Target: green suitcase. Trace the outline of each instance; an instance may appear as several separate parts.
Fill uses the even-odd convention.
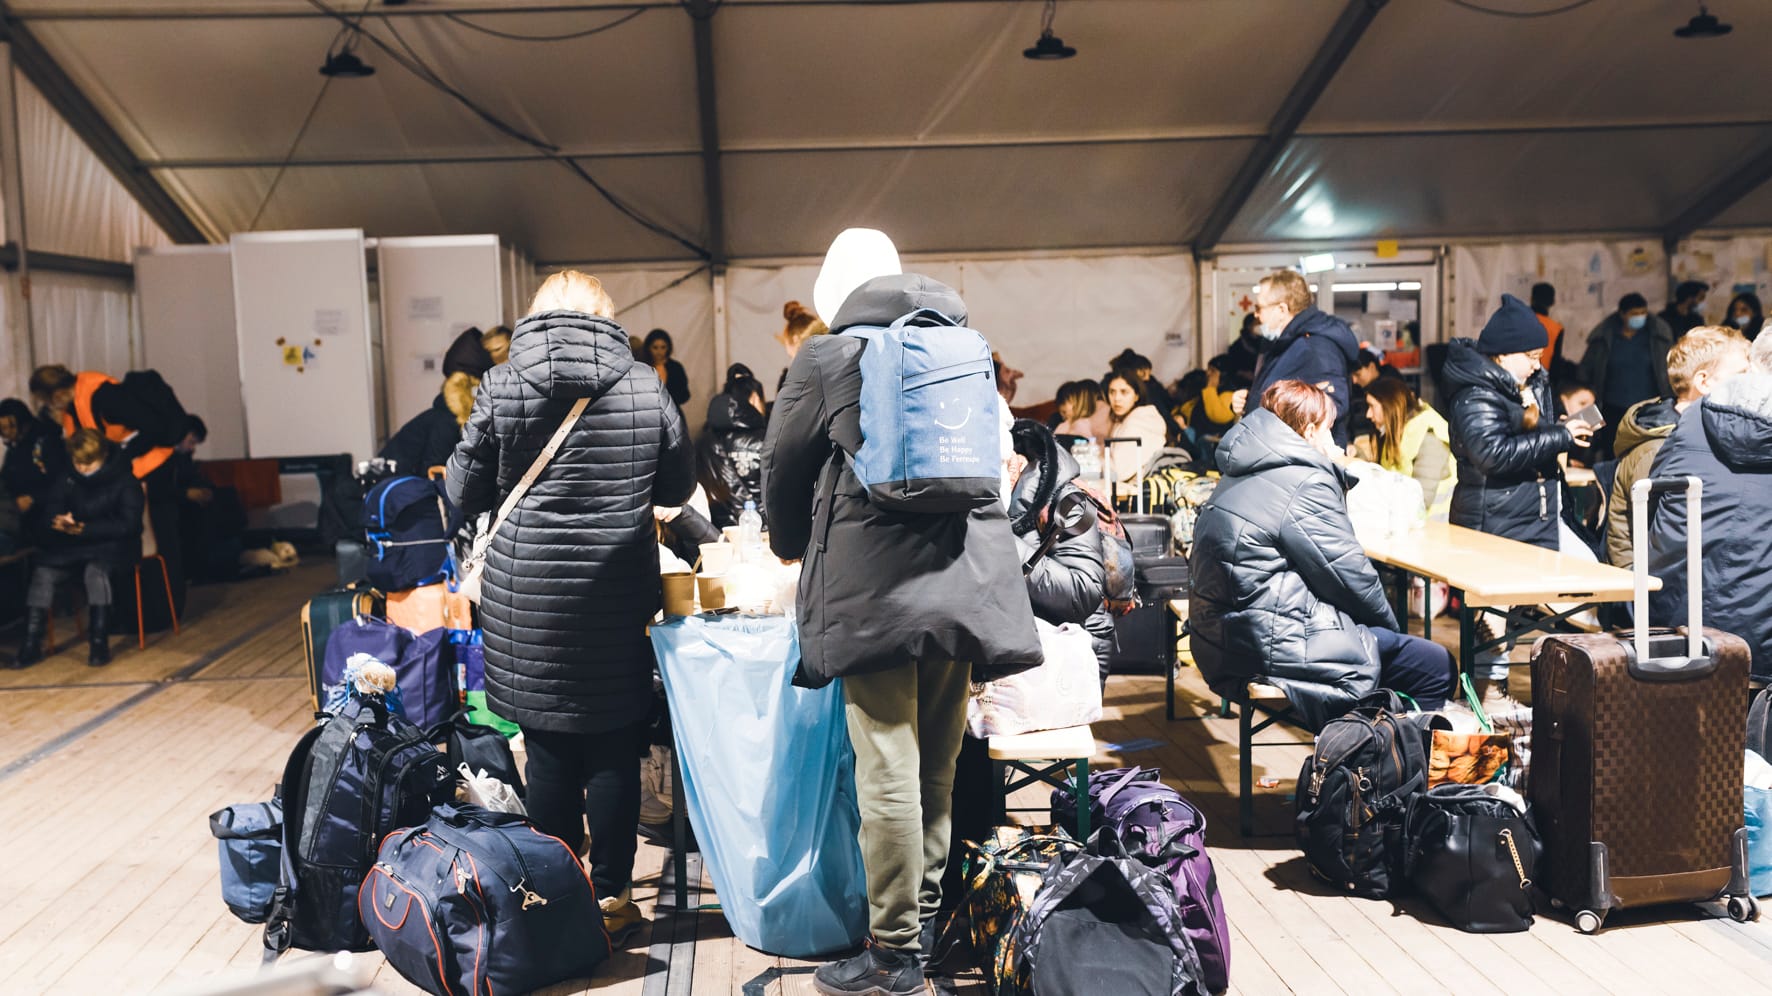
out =
[[[304,605],[301,611],[301,623],[305,661],[314,711],[319,712],[320,672],[328,639],[335,628],[359,614],[379,616],[386,612],[383,594],[364,584],[354,584],[320,593]]]

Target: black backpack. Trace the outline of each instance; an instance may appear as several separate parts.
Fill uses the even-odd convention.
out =
[[[379,843],[391,831],[425,822],[433,806],[453,799],[454,778],[427,733],[390,711],[378,696],[353,697],[337,715],[304,734],[286,762],[282,784],[284,824],[280,875],[263,936],[267,962],[291,947],[319,951],[364,951],[373,947],[357,913],[356,894],[375,860]]]
[[[471,722],[468,710],[463,710],[432,728],[430,738],[433,743],[442,744],[450,771],[455,772],[465,763],[472,772],[483,771],[510,786],[519,798],[525,798],[525,788],[509,741],[503,733],[492,727]]]
[[[1404,716],[1400,700],[1393,692],[1381,691],[1363,698],[1353,710],[1327,723],[1317,738],[1313,755],[1303,764],[1296,787],[1296,837],[1313,873],[1349,894],[1383,899],[1401,892],[1405,884],[1403,824],[1411,798],[1426,789],[1428,763],[1426,740],[1420,720]]]

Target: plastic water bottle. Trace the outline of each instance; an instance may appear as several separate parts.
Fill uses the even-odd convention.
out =
[[[1072,444],[1071,453],[1078,464],[1081,477],[1086,480],[1100,477],[1102,472],[1100,450],[1091,440],[1079,439]]]
[[[739,530],[738,549],[739,560],[747,562],[762,559],[759,552],[762,545],[762,519],[754,501],[747,500],[738,521]]]

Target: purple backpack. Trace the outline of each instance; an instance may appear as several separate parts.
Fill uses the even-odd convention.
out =
[[[1198,952],[1206,991],[1216,993],[1228,990],[1230,945],[1227,919],[1205,841],[1206,820],[1202,812],[1161,781],[1158,769],[1135,767],[1090,773],[1089,785],[1090,825],[1118,840],[1124,852],[1162,871],[1174,888],[1184,931]],[[1052,794],[1052,820],[1074,834],[1077,828],[1074,795],[1063,789]]]

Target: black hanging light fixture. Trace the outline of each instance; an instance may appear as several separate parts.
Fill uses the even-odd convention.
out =
[[[352,28],[348,33],[348,37],[342,49],[335,53],[329,51],[319,71],[324,76],[336,78],[360,78],[374,75],[375,69],[361,60],[352,50],[358,39],[357,32]]]
[[[1062,39],[1055,35],[1053,29],[1057,0],[1046,0],[1042,17],[1042,26],[1041,33],[1034,46],[1024,50],[1024,57],[1031,60],[1052,61],[1071,58],[1077,54],[1077,49],[1064,44]]]
[[[1699,13],[1691,18],[1686,24],[1674,30],[1673,34],[1680,38],[1707,38],[1720,37],[1731,33],[1733,29],[1732,25],[1722,22],[1715,16],[1710,14],[1706,5],[1701,3]]]

